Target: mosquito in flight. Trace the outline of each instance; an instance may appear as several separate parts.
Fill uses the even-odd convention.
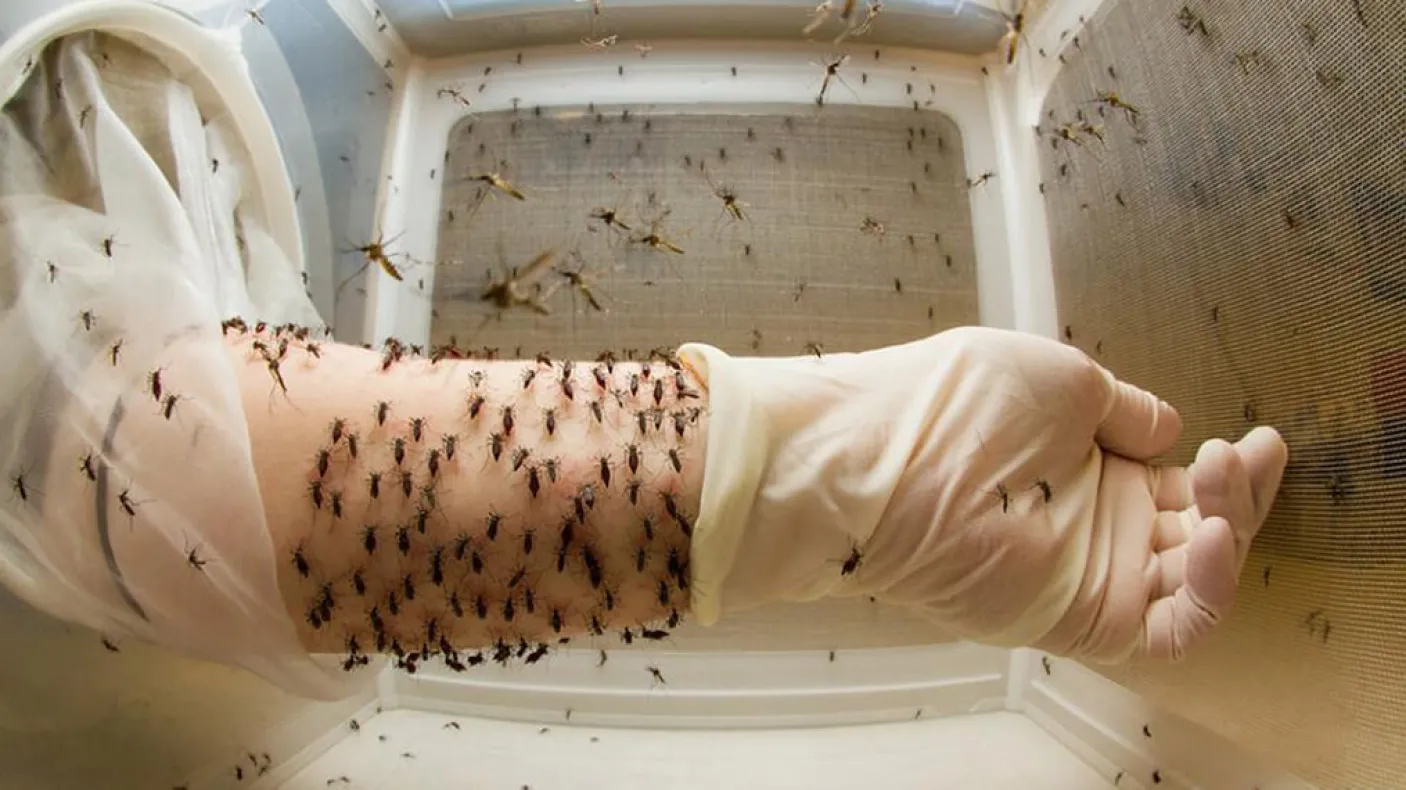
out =
[[[1004,15],[1004,19],[1007,31],[1000,41],[1001,46],[1004,51],[1004,61],[1008,67],[1015,65],[1020,53],[1020,43],[1025,37],[1026,11],[1029,0],[1022,0],[1014,14]]]
[[[538,280],[551,268],[551,263],[555,256],[555,250],[547,250],[536,257],[520,272],[514,267],[506,279],[492,281],[480,294],[480,300],[495,305],[500,314],[517,307],[528,308],[542,315],[551,315],[551,310],[545,303],[555,292],[556,288],[550,288],[544,293]]]
[[[833,42],[837,45],[843,42],[846,38],[862,36],[870,31],[874,22],[882,11],[884,7],[883,3],[876,0],[868,0],[864,20],[846,27]]]

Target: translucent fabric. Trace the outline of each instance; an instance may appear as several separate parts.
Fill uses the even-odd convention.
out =
[[[294,265],[268,234],[246,154],[220,106],[178,78],[166,61],[121,38],[90,32],[51,43],[0,117],[0,331],[4,374],[0,378],[0,457],[10,490],[0,500],[0,581],[38,608],[112,637],[138,637],[186,654],[244,667],[297,694],[325,698],[341,696],[373,677],[372,671],[345,675],[331,657],[311,657],[300,644],[278,589],[274,551],[254,473],[245,416],[221,333],[222,318],[322,327]]]

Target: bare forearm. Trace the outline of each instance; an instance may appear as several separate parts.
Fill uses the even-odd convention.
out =
[[[572,635],[629,628],[628,639],[641,635],[638,625],[676,619],[688,605],[688,538],[701,494],[707,397],[688,373],[667,362],[438,361],[405,358],[386,365],[386,355],[338,344],[312,347],[291,337],[280,359],[281,337],[230,331],[227,344],[238,363],[258,479],[275,542],[283,559],[278,570],[284,599],[309,649],[323,652],[379,652],[476,651],[532,657],[538,647]]]

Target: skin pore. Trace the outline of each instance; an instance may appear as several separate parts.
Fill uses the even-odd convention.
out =
[[[312,652],[344,653],[350,669],[369,653],[392,653],[411,671],[417,659],[444,653],[455,662],[538,658],[565,637],[614,632],[622,639],[655,638],[687,612],[689,537],[700,504],[707,423],[707,394],[695,377],[667,353],[645,361],[478,360],[417,358],[398,344],[383,352],[298,338],[287,331],[234,327],[224,334],[240,383],[257,477],[275,546],[281,595],[305,645]]]

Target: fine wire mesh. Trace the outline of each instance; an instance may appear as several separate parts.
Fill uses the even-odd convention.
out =
[[[1290,461],[1278,500],[1247,561],[1234,614],[1182,665],[1099,668],[1110,678],[1326,787],[1397,787],[1406,771],[1406,684],[1398,667],[1406,648],[1406,256],[1406,6],[1390,0],[1229,4],[1164,0],[1118,0],[1083,29],[1043,108],[1041,174],[1051,232],[1061,332],[1121,377],[1157,393],[1177,407],[1185,420],[1183,439],[1166,460],[1187,464],[1202,441],[1214,436],[1236,440],[1253,424],[1273,424],[1290,444]],[[1106,144],[1085,133],[1077,144],[1054,140],[1062,124],[1079,124],[1103,124]],[[1137,109],[1137,116],[1093,102],[1098,92],[1112,90]]]
[[[753,105],[748,107],[693,107],[686,113],[639,107],[523,108],[466,119],[450,132],[433,297],[432,343],[497,348],[502,355],[592,358],[605,349],[638,351],[698,340],[740,355],[796,356],[814,342],[826,352],[854,351],[901,343],[952,327],[978,323],[975,256],[960,136],[953,122],[939,114],[895,109]],[[846,647],[929,643],[951,637],[911,615],[864,600],[819,603],[740,614],[713,628],[675,636],[691,647],[755,648]],[[605,311],[594,311],[581,293],[563,287],[549,302],[549,317],[517,309],[501,316],[479,297],[488,277],[500,277],[550,248],[558,252],[558,265],[602,272],[592,287]],[[667,210],[658,232],[685,250],[683,255],[666,254],[629,241]],[[484,185],[472,177],[495,170],[526,195],[522,202],[496,192],[471,209]],[[608,228],[589,217],[594,208],[615,209],[632,231]],[[728,216],[714,187],[735,191],[745,219]],[[883,235],[862,230],[866,216],[883,225]]]

